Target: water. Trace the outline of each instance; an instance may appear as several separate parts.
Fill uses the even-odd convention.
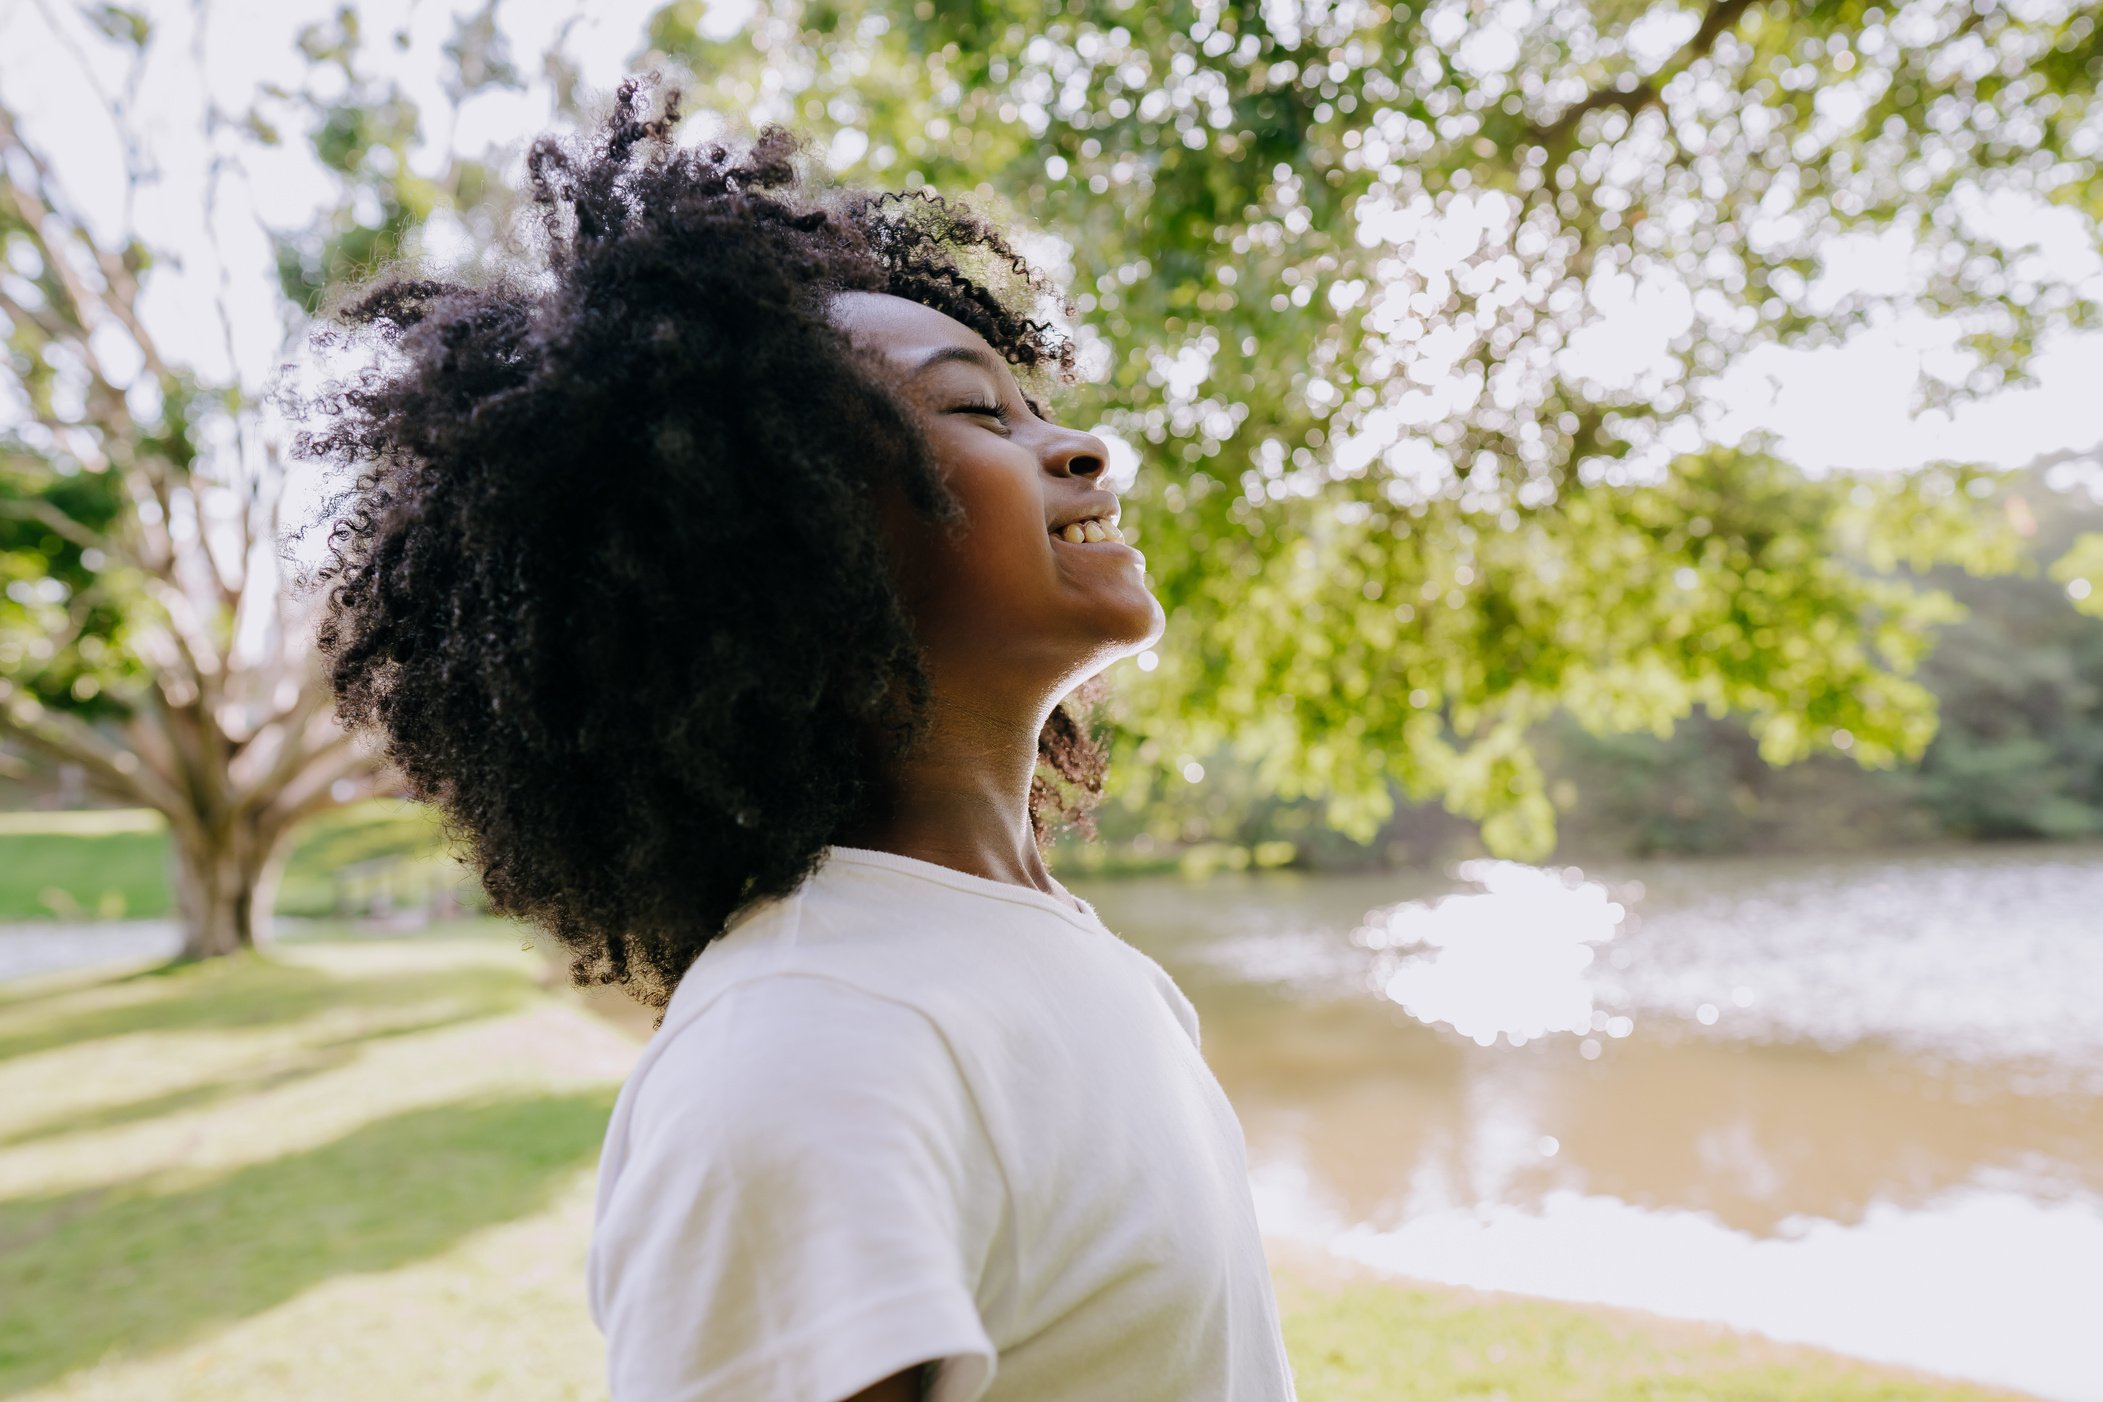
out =
[[[181,931],[173,920],[142,920],[138,921],[43,921],[31,923],[0,924],[0,983],[61,970],[170,959],[182,950]]]
[[[2081,1402],[2103,1402],[2103,848],[2031,847],[1877,857],[1624,863],[1585,872],[1472,862],[1454,877],[1258,875],[1073,884],[1116,930],[1167,965],[1200,1009],[1206,1054],[1241,1114],[1265,1228],[1402,1275],[1713,1319],[1783,1338]]]

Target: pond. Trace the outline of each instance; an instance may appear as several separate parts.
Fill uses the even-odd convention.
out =
[[[1242,1117],[1264,1226],[1399,1275],[1713,1319],[1781,1338],[2070,1399],[2103,1400],[2103,847],[2022,847],[1821,858],[1624,862],[1589,870],[1471,861],[1451,876],[1260,874],[1071,883],[1115,930],[1169,967],[1200,1010],[1205,1052]]]

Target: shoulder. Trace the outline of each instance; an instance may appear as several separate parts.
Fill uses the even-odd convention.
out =
[[[1116,944],[1124,961],[1167,1007],[1178,1025],[1194,1046],[1200,1045],[1200,1025],[1195,1007],[1166,969],[1150,956],[1104,927]]]
[[[898,998],[826,974],[773,970],[718,989],[660,1032],[637,1076],[634,1113],[639,1121],[704,1117],[720,1132],[737,1127],[753,1133],[786,1118],[917,1109],[921,1115],[960,1099],[965,1087],[944,1033],[924,1011]]]
[[[1157,979],[1157,988],[1193,1045],[1201,1047],[1201,1038],[1199,1018],[1194,1005],[1166,971],[1155,963],[1154,968]]]
[[[600,1184],[602,1227],[639,1214],[769,1226],[779,1236],[831,1240],[916,1230],[931,1243],[982,1238],[1005,1206],[1005,1175],[972,1092],[940,1032],[924,1014],[907,1005],[826,976],[783,972],[727,987],[649,1050],[616,1109]]]

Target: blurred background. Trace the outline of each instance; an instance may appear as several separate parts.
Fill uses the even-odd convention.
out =
[[[1102,434],[1169,631],[1111,671],[1112,778],[1096,841],[1062,836],[1053,868],[1193,994],[1209,1058],[1240,1112],[1303,1397],[2103,1397],[2103,107],[2103,7],[2058,0],[1906,4],[1492,0],[1389,4],[613,3],[5,0],[0,11],[0,1398],[600,1398],[605,1393],[580,1279],[599,1135],[649,1021],[614,996],[573,991],[530,930],[491,918],[435,821],[335,729],[304,638],[331,483],[292,455],[277,392],[324,382],[303,337],[330,291],[402,255],[469,268],[512,229],[526,139],[589,121],[624,73],[679,75],[692,141],[781,119],[808,135],[813,166],[855,184],[934,189],[988,209],[1073,291],[1084,376],[1057,413]]]

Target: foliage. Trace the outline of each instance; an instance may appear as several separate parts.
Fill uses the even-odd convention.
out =
[[[66,474],[48,470],[18,437],[0,437],[0,494],[18,505],[15,511],[0,512],[0,674],[21,679],[18,684],[42,705],[74,706],[85,718],[121,713],[121,704],[110,695],[136,694],[145,681],[134,649],[125,644],[143,600],[139,579],[91,543],[110,530],[123,506],[114,482],[105,474]]]
[[[423,135],[425,117],[394,83],[367,72],[359,11],[345,4],[329,22],[306,26],[298,42],[310,69],[298,87],[268,86],[246,117],[246,126],[270,144],[279,143],[286,128],[303,128],[314,158],[338,183],[340,198],[306,227],[277,231],[274,241],[279,285],[288,302],[304,313],[316,312],[334,289],[362,281],[390,262],[413,251],[422,228],[440,209],[466,223],[468,236],[489,241],[515,202],[486,161],[451,158],[438,178],[419,176],[411,164],[411,148]],[[457,21],[447,48],[446,92],[455,107],[478,92],[522,85],[495,24],[493,3]]]
[[[1559,816],[1559,853],[1564,856],[1848,849],[1955,839],[2066,838],[2103,834],[2103,627],[2081,613],[2070,591],[2078,543],[2103,533],[2103,503],[2024,473],[2003,484],[2002,494],[2022,547],[2016,570],[1983,576],[1941,566],[1927,580],[1960,613],[1910,639],[1927,656],[1912,681],[1930,693],[1940,725],[1921,756],[1870,769],[1829,751],[1783,769],[1766,762],[1754,718],[1740,711],[1684,718],[1667,734],[1643,727],[1596,732],[1564,710],[1528,734]],[[1366,848],[1326,828],[1305,802],[1280,800],[1256,783],[1254,763],[1235,762],[1224,752],[1204,756],[1202,782],[1170,784],[1151,796],[1143,813],[1113,805],[1101,818],[1113,863],[1173,862],[1184,845],[1292,843],[1298,865],[1342,867],[1447,857],[1474,849],[1475,836],[1406,801]]]
[[[2092,616],[2103,617],[2103,530],[2081,535],[2052,566],[2051,578],[2063,586],[2076,608]]]
[[[1562,726],[1549,741],[1551,773],[1575,781],[1578,829],[1593,849],[1690,852],[1883,845],[1930,838],[2070,838],[2103,834],[2103,629],[2076,611],[2061,583],[2068,544],[2085,525],[2103,520],[2103,506],[2029,485],[2021,499],[2039,501],[2021,572],[1982,578],[1944,570],[1937,579],[1966,610],[1963,618],[1938,628],[1937,643],[1918,680],[1934,694],[1942,723],[1919,762],[1872,774],[1834,764],[1811,765],[1801,774],[1775,774],[1757,762],[1741,717],[1711,721],[1662,740],[1648,736],[1596,738]]]
[[[2103,628],[2094,620],[2089,595],[2071,588],[2084,567],[2103,580],[2103,559],[2084,566],[2084,542],[2103,541],[2103,503],[2072,498],[2048,504],[2031,545],[2033,568],[2018,578],[1952,579],[1951,587],[1969,606],[1971,619],[1951,629],[1923,674],[1941,700],[1946,723],[1924,758],[1911,797],[1946,833],[1971,838],[2073,837],[2103,834]]]
[[[638,62],[691,66],[691,107],[796,124],[846,180],[897,187],[935,186],[1046,235],[1069,266],[1094,381],[1060,415],[1111,429],[1145,457],[1125,512],[1172,622],[1157,655],[1120,669],[1114,782],[1161,795],[1202,757],[1235,747],[1282,802],[1312,795],[1338,830],[1365,840],[1399,800],[1443,800],[1513,855],[1546,851],[1558,811],[1531,737],[1558,710],[1594,733],[1667,729],[1701,708],[1747,716],[1768,763],[1842,752],[1870,766],[1918,758],[1934,729],[1934,705],[1915,672],[1952,605],[1897,568],[2001,569],[2013,559],[1998,483],[1957,463],[1896,481],[1802,481],[1759,435],[1732,439],[1717,416],[1717,385],[1761,345],[1827,346],[1914,310],[1944,318],[1962,354],[1919,382],[1923,408],[2017,383],[2042,336],[2103,321],[2091,287],[2068,282],[2042,254],[2046,212],[2094,243],[2103,39],[2090,6],[1712,0],[1698,8],[1572,0],[1282,6],[1096,2],[1048,13],[1003,0],[764,0],[737,35],[709,37],[702,0],[676,0],[653,15]],[[446,224],[471,247],[500,237],[510,201],[492,156],[412,169],[411,150],[446,114],[415,109],[349,5],[301,40],[309,72],[215,121],[266,146],[299,134],[338,196],[311,227],[276,231],[280,282],[294,310]],[[29,522],[0,539],[0,666],[45,706],[80,707],[160,666],[127,634],[140,586],[83,558],[84,543]],[[221,389],[162,378],[159,408],[102,444],[171,458],[227,436]],[[443,86],[451,102],[527,81],[488,5],[458,20]],[[40,302],[3,276],[18,381],[63,402],[75,367],[40,350]],[[54,444],[20,435],[0,447],[0,500],[42,514]],[[1870,285],[1828,276],[1841,253],[1871,245],[1894,275]],[[146,50],[153,28],[107,6],[90,16],[112,44]],[[18,670],[64,609],[77,614],[78,641]],[[155,255],[133,244],[102,265],[115,284],[144,277]],[[576,69],[557,50],[539,65],[576,116]],[[1631,350],[1613,330],[1642,306],[1655,341]],[[2067,584],[2096,572],[2091,544],[2064,565]]]
[[[1895,558],[1996,563],[1989,482],[1954,471],[1878,486],[1791,489],[1759,441],[1717,442],[1709,390],[1753,346],[1825,344],[1912,307],[1950,316],[1975,364],[1954,383],[1925,381],[1924,405],[1987,391],[2018,375],[2039,334],[2098,321],[2098,306],[1965,214],[1985,192],[2015,192],[2093,215],[2094,91],[2103,51],[2092,15],[2062,6],[1771,4],[1716,0],[1697,12],[1619,4],[1254,6],[1089,4],[1052,17],[997,0],[847,5],[774,0],[735,38],[705,37],[696,0],[679,0],[652,22],[654,48],[691,65],[718,111],[798,120],[852,180],[931,185],[1029,218],[1066,241],[1102,380],[1066,412],[1112,426],[1147,456],[1127,505],[1172,623],[1155,670],[1125,678],[1124,739],[1162,782],[1229,734],[1244,739],[1280,792],[1324,793],[1332,822],[1364,836],[1387,808],[1390,782],[1483,819],[1493,847],[1536,854],[1551,842],[1552,810],[1525,734],[1559,703],[1597,728],[1666,725],[1698,704],[1748,711],[1770,762],[1842,745],[1867,764],[1920,753],[1934,722],[1929,696],[1910,678],[1920,630],[1949,615],[1942,600],[1827,563],[1841,533],[1855,531]],[[1836,238],[1887,232],[1913,275],[1883,293],[1830,287],[1819,275]],[[1597,327],[1639,288],[1673,323],[1655,354],[1617,374]]]

